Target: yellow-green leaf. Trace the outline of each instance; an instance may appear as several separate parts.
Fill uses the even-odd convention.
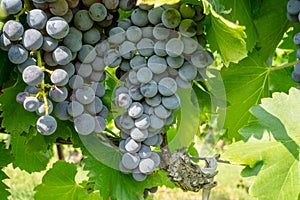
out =
[[[247,141],[240,141],[229,146],[223,157],[230,160],[232,163],[245,164],[249,166],[243,173],[244,176],[249,176],[257,174],[255,178],[254,183],[250,188],[250,194],[260,200],[297,200],[300,193],[299,189],[300,181],[299,155],[300,141],[300,128],[299,124],[300,114],[300,91],[294,88],[289,91],[289,95],[282,93],[274,93],[272,98],[267,98],[262,100],[262,104],[251,109],[252,113],[257,119],[241,130]],[[261,165],[259,171],[257,172],[257,165]]]
[[[247,47],[245,40],[246,36],[245,29],[246,27],[238,25],[234,23],[227,20],[213,10],[211,5],[210,14],[211,24],[208,28],[207,33],[207,39],[211,49],[215,51],[216,49],[220,53],[223,59],[225,66],[232,62],[236,63],[246,57],[248,52]]]

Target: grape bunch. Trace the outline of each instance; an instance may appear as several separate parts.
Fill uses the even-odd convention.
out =
[[[207,67],[212,64],[213,60],[212,54],[204,49],[200,44],[198,37],[203,38],[203,27],[200,22],[204,18],[202,7],[198,6],[192,6],[188,4],[177,5],[152,8],[154,7],[147,5],[141,5],[133,10],[130,20],[126,18],[119,21],[118,26],[113,28],[109,32],[109,38],[110,48],[104,57],[104,61],[106,65],[113,68],[118,66],[117,73],[119,77],[124,83],[115,89],[115,104],[118,108],[126,110],[123,114],[115,118],[116,127],[120,130],[120,135],[123,140],[119,144],[120,151],[124,153],[121,161],[119,165],[120,170],[125,173],[132,173],[133,178],[138,181],[142,181],[158,167],[160,163],[160,156],[152,149],[161,145],[163,139],[161,134],[166,126],[171,125],[174,119],[173,112],[179,109],[181,100],[177,93],[178,88],[192,88],[192,80],[201,80]]]
[[[296,0],[289,0],[287,6],[287,18],[292,22],[299,22],[300,20],[300,1]],[[292,78],[295,82],[300,83],[300,63],[299,63],[294,66],[294,69],[292,73]],[[294,34],[293,41],[296,46],[300,47],[300,33]],[[300,59],[300,48],[299,48],[296,53],[297,59]]]
[[[95,0],[34,0],[30,1],[12,0],[1,0],[1,6],[6,12],[9,18],[4,25],[0,38],[0,48],[8,52],[9,61],[17,65],[24,81],[28,86],[16,98],[19,103],[23,104],[24,109],[30,112],[35,112],[40,116],[36,124],[37,130],[44,135],[49,135],[55,133],[57,126],[57,120],[73,120],[76,131],[82,135],[102,132],[106,127],[105,119],[108,115],[108,109],[103,103],[101,99],[105,94],[105,86],[100,82],[105,79],[103,55],[106,50],[107,42],[105,42],[106,34],[118,17],[119,2],[123,2],[123,8],[128,9],[135,4],[126,6],[123,1],[113,1],[103,0],[102,2]],[[21,23],[22,16],[26,23]]]
[[[162,133],[166,127],[174,123],[174,111],[179,109],[181,100],[177,93],[178,88],[188,89],[192,87],[193,80],[202,80],[208,66],[212,64],[214,59],[212,54],[203,48],[206,44],[203,22],[205,18],[202,6],[183,3],[158,7],[144,4],[136,5],[136,0],[34,0],[30,1],[12,0],[1,0],[1,6],[6,12],[9,18],[4,25],[0,38],[0,48],[8,52],[8,59],[18,67],[18,71],[22,74],[23,80],[28,86],[15,97],[19,103],[23,104],[24,109],[30,112],[36,112],[40,117],[36,122],[37,130],[44,135],[49,135],[54,133],[57,127],[57,120],[69,120],[73,122],[76,131],[81,135],[86,135],[103,132],[106,127],[106,120],[110,111],[101,99],[107,94],[103,82],[106,78],[106,67],[115,68],[116,75],[122,82],[114,91],[114,103],[117,108],[124,110],[123,114],[115,117],[114,122],[119,131],[121,140],[118,147],[123,154],[122,160],[119,164],[120,171],[131,174],[135,180],[142,181],[160,165],[160,156],[154,149],[163,143]],[[119,19],[119,9],[131,12],[130,17]],[[19,21],[23,17],[26,21],[24,25]]]

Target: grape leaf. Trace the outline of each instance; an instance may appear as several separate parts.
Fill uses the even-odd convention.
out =
[[[69,121],[64,121],[57,119],[57,125],[58,125],[56,130],[55,133],[49,136],[45,136],[44,138],[47,143],[50,144],[51,144],[55,142],[57,138],[60,138],[66,140],[69,138],[71,138],[73,133],[77,134],[74,128],[74,123]]]
[[[210,13],[209,17],[211,22],[211,24],[207,26],[207,39],[211,49],[214,51],[218,51],[222,57],[223,61],[225,65],[229,65],[230,62],[236,63],[246,57],[248,52],[247,51],[245,27],[233,23],[223,17],[217,13],[213,9],[210,5]]]
[[[13,71],[14,67],[15,66],[11,63],[10,62],[7,55],[7,52],[0,50],[1,63],[0,64],[0,85],[4,85],[2,84],[4,83],[8,80],[9,76],[9,74]]]
[[[33,127],[29,130],[31,131],[27,134],[22,134],[22,136],[26,137],[25,146],[27,152],[33,152],[46,151],[48,148],[49,147],[44,138],[48,136],[44,136],[37,132],[36,128],[34,127]]]
[[[113,169],[101,163],[95,159],[91,156],[88,156],[84,161],[85,164],[84,169],[89,171],[89,181],[95,182],[95,189],[100,191],[101,196],[105,199],[128,199],[132,200],[139,199],[143,194],[144,189],[162,185],[163,184],[162,177],[158,172],[153,175],[149,175],[145,181],[141,182],[136,181],[133,179],[131,174],[124,174],[118,170]]]
[[[292,25],[294,26],[288,30],[283,38],[281,43],[280,44],[278,48],[283,49],[288,49],[289,51],[288,58],[288,62],[292,62],[296,60],[297,60],[296,51],[297,53],[298,48],[299,47],[294,44],[293,39],[294,35],[300,32],[300,24],[298,23]]]
[[[251,118],[251,115],[249,109],[259,103],[261,98],[270,96],[272,92],[280,91],[287,92],[288,88],[297,84],[291,79],[291,73],[286,69],[274,70],[261,60],[261,59],[256,51],[255,51],[239,63],[231,65],[229,68],[222,68],[221,73],[223,78],[227,96],[228,106],[226,112],[226,117],[224,126],[228,129],[226,136],[229,140],[234,138],[238,140],[243,137],[238,132],[238,130],[247,124]]]
[[[8,188],[8,186],[2,182],[3,180],[8,178],[8,177],[1,169],[0,172],[0,192],[1,190],[0,195],[0,199],[7,199],[10,194],[7,190]]]
[[[198,104],[196,96],[192,91],[192,89],[186,90],[188,89],[179,89],[177,92],[181,100],[181,104],[180,113],[178,116],[179,123],[178,123],[176,131],[176,135],[170,140],[168,137],[168,146],[171,152],[175,152],[177,148],[178,149],[188,146],[191,144],[194,138],[195,134],[197,134],[199,121],[200,111],[198,107]]]
[[[298,24],[293,24],[292,28],[287,31],[285,36],[283,37],[282,41],[279,46],[280,49],[289,49],[297,51],[296,50],[299,48],[294,44],[293,39],[294,35],[298,33],[299,31],[300,33],[300,24],[296,23]]]
[[[221,4],[225,6],[225,9],[231,11],[227,14],[223,16],[227,19],[233,22],[237,21],[239,25],[245,26],[246,27],[245,32],[247,36],[246,40],[247,50],[250,51],[255,47],[258,37],[257,31],[253,21],[252,14],[251,1],[249,0],[234,0],[230,1],[226,0],[223,0]]]
[[[23,133],[22,136],[26,137],[26,151],[31,152],[45,151],[57,141],[57,138],[64,142],[65,141],[72,137],[72,132],[75,131],[73,127],[73,122],[66,121],[62,121],[57,119],[57,129],[54,134],[53,134],[49,136],[44,136],[37,132],[37,130],[34,126],[30,129],[29,133]]]
[[[79,134],[79,138],[76,140],[81,140],[76,144],[79,145],[84,153],[94,157],[96,159],[105,165],[111,167],[109,168],[118,169],[119,167],[119,162],[121,161],[122,155],[118,146],[116,146],[110,143],[110,139],[109,138],[99,137],[99,136],[95,134],[91,134],[86,136],[80,135]]]
[[[13,161],[13,158],[10,153],[10,150],[6,149],[5,148],[5,144],[1,143],[0,144],[0,168],[3,167],[7,166],[7,165]]]
[[[0,108],[3,112],[2,112],[1,116],[3,119],[2,123],[2,127],[5,127],[7,132],[12,133],[19,133],[26,132],[28,133],[31,126],[35,126],[38,117],[35,113],[31,113],[25,110],[22,105],[16,102],[16,95],[20,92],[24,91],[26,84],[22,81],[20,75],[15,85],[14,86],[9,88],[3,89],[3,94],[0,95],[0,103],[1,107]]]
[[[93,200],[98,200],[102,199],[99,194],[93,193],[89,194],[84,187],[80,185],[75,182],[75,178],[77,171],[76,165],[72,164],[62,161],[57,161],[50,170],[47,171],[42,180],[42,184],[38,185],[35,189],[36,192],[35,197],[36,200],[54,200],[52,199],[61,200],[69,199],[76,200],[84,199]]]
[[[35,152],[27,151],[26,142],[26,138],[17,134],[13,134],[12,137],[11,141],[12,149],[12,155],[13,153],[15,159],[13,162],[13,166],[25,170],[29,173],[34,172],[38,172],[46,169],[46,167],[51,157],[51,151],[49,150],[45,152],[39,151],[41,152]]]
[[[299,105],[300,97],[300,91],[294,88],[290,88],[289,95],[282,93],[274,93],[272,98],[267,98],[263,99],[261,104],[251,109],[251,112],[257,119],[253,121],[247,126],[240,131],[248,141],[240,141],[229,146],[223,157],[230,160],[233,163],[245,164],[250,166],[244,169],[243,176],[249,176],[256,175],[254,182],[250,189],[250,194],[259,199],[266,200],[296,200],[300,194],[299,190],[300,180],[299,156],[300,140],[299,134],[300,132],[299,120],[300,116],[300,109]]]
[[[252,8],[253,12],[253,19],[259,36],[257,46],[260,55],[263,60],[267,60],[271,56],[272,56],[275,50],[289,26],[290,24],[286,16],[286,7],[288,0],[275,0],[271,1],[251,1]]]

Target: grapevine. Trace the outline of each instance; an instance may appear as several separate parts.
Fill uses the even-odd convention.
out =
[[[61,120],[73,120],[76,133],[83,135],[88,135],[92,133],[102,133],[106,128],[105,116],[101,116],[101,111],[105,109],[101,99],[105,94],[105,87],[100,83],[105,77],[105,66],[112,68],[120,66],[117,70],[128,78],[118,77],[124,81],[126,85],[118,87],[115,91],[115,105],[122,109],[127,109],[127,112],[115,118],[115,124],[120,130],[120,137],[125,140],[120,141],[119,148],[124,154],[120,163],[120,170],[125,173],[132,173],[135,181],[144,181],[160,164],[160,155],[151,150],[152,146],[159,146],[163,143],[162,133],[165,126],[172,125],[174,118],[173,111],[180,108],[180,99],[176,92],[178,87],[185,88],[191,87],[194,79],[201,80],[203,71],[207,67],[213,63],[213,56],[204,50],[198,43],[197,37],[192,39],[197,33],[200,37],[203,33],[201,24],[197,25],[193,18],[198,22],[203,20],[203,11],[196,14],[196,9],[201,10],[200,6],[196,8],[186,4],[176,5],[170,8],[159,7],[155,8],[148,5],[139,5],[132,12],[128,27],[117,26],[108,28],[107,40],[101,40],[101,29],[106,27],[93,25],[102,22],[109,16],[109,9],[113,14],[115,7],[114,2],[95,2],[87,3],[75,2],[76,6],[71,4],[75,3],[62,0],[49,3],[34,2],[34,9],[25,12],[27,24],[30,28],[25,30],[23,25],[16,20],[10,20],[4,24],[2,38],[12,44],[7,48],[10,62],[18,64],[23,80],[28,86],[36,88],[37,93],[31,93],[26,90],[17,95],[19,103],[23,103],[25,110],[41,115],[36,124],[38,132],[45,135],[50,135],[55,133],[57,126],[56,119],[50,115],[54,109],[55,117]],[[3,5],[10,15],[21,12],[21,8],[12,13],[4,0]],[[46,14],[45,9],[48,5],[50,13]],[[77,11],[72,11],[72,7],[81,8]],[[50,78],[50,83],[45,81],[48,74]],[[163,43],[163,47],[154,47]],[[17,0],[18,5],[23,3]],[[58,104],[53,105],[52,100]],[[19,51],[21,56],[16,56]]]
[[[270,3],[278,12],[272,14],[263,1],[249,2],[199,1],[109,0],[0,0],[0,57],[4,58],[0,66],[0,131],[0,152],[5,157],[0,162],[0,181],[6,178],[2,173],[9,163],[30,173],[46,170],[41,184],[35,187],[34,199],[59,198],[58,194],[66,192],[66,199],[153,199],[163,185],[202,194],[202,199],[209,199],[218,183],[218,164],[247,166],[241,175],[255,176],[251,185],[251,190],[246,192],[259,199],[285,198],[296,199],[297,194],[288,189],[293,187],[290,172],[296,174],[298,170],[293,167],[299,141],[295,134],[299,127],[291,128],[286,116],[297,116],[298,107],[290,108],[300,96],[294,88],[300,81],[300,36],[298,24],[300,20],[300,0]],[[270,163],[278,161],[278,155],[285,155],[287,162],[282,165],[286,180],[275,177],[276,189],[281,186],[283,192],[264,192],[260,190],[262,176],[270,177]],[[75,149],[83,155],[74,164],[50,160],[57,151],[59,160],[65,160],[62,145]],[[219,149],[211,145],[210,157],[195,149],[193,140],[200,139],[223,143]],[[75,181],[75,175],[80,168],[87,171],[86,179],[79,183]],[[265,19],[277,18],[276,27],[271,31],[271,26]],[[264,147],[275,148],[277,153],[271,156],[272,152]],[[283,151],[282,147],[286,148],[293,156]],[[54,187],[61,191],[49,192]],[[62,185],[70,187],[63,192]],[[254,143],[262,148],[259,152]],[[0,189],[7,188],[0,183]],[[271,190],[270,186],[266,185],[266,190]],[[246,148],[239,151],[238,146]]]

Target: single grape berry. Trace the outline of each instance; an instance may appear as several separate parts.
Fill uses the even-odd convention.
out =
[[[180,24],[181,20],[181,15],[179,11],[174,8],[169,8],[165,10],[162,14],[162,22],[164,25],[166,27],[170,29],[176,28]]]
[[[47,20],[47,16],[45,12],[39,9],[32,9],[27,15],[27,24],[32,28],[38,29],[39,30],[43,29],[46,25]]]
[[[20,39],[22,36],[24,32],[24,28],[22,24],[21,23],[14,20],[10,20],[6,22],[3,27],[3,32],[6,38],[7,38],[12,41],[16,41]]]
[[[19,44],[15,44],[17,45],[12,45],[8,52],[8,57],[11,63],[12,62],[14,64],[21,64],[27,60],[28,58],[28,54],[29,54],[27,50],[21,45]]]
[[[69,30],[69,26],[67,22],[63,18],[59,17],[53,17],[49,19],[46,24],[46,31],[48,34],[50,36],[55,39],[62,39],[68,34]]]
[[[22,40],[23,44],[26,49],[30,51],[33,50],[37,50],[41,48],[43,43],[43,38],[42,33],[35,29],[29,29],[25,31]]]
[[[107,16],[107,10],[105,6],[103,4],[99,3],[94,3],[94,5],[93,3],[89,9],[89,15],[93,21],[99,22],[104,20]]]
[[[85,113],[75,118],[74,121],[75,130],[76,130],[78,134],[83,135],[88,135],[92,133],[94,131],[95,127],[95,122],[94,118],[90,115]]]
[[[1,6],[7,13],[8,14],[16,14],[21,11],[21,10],[23,6],[23,5],[21,0],[2,0],[1,5]]]
[[[35,65],[31,65],[24,69],[23,74],[22,73],[23,81],[27,84],[32,86],[39,85],[44,79],[44,73],[41,68]]]
[[[23,105],[24,109],[30,112],[33,112],[37,110],[39,106],[40,102],[39,102],[38,98],[34,97],[26,97],[23,103]]]
[[[70,63],[72,59],[72,53],[70,49],[64,46],[60,46],[58,47],[53,51],[52,56],[54,61],[59,65],[66,65]]]
[[[30,93],[29,95],[29,92],[21,92],[19,93],[18,93],[16,97],[16,101],[21,104],[23,104],[26,98],[29,97]]]
[[[56,131],[57,127],[57,123],[54,117],[50,116],[41,116],[38,120],[36,124],[38,132],[42,134],[43,135],[50,135],[54,133]]]
[[[68,75],[66,71],[61,69],[57,69],[53,71],[50,77],[51,81],[54,85],[61,86],[63,86],[67,84],[69,80],[69,79]]]

